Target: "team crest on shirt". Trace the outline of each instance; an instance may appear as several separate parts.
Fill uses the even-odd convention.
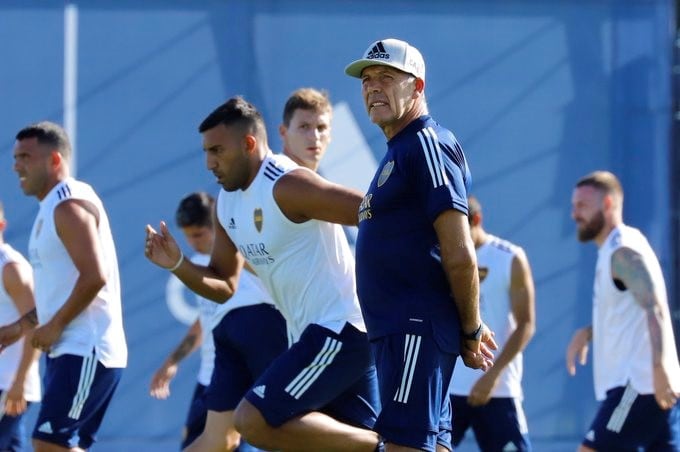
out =
[[[263,213],[261,208],[256,208],[254,211],[254,224],[258,232],[261,232],[263,224]]]
[[[387,162],[383,168],[380,174],[377,182],[377,186],[379,187],[383,185],[387,180],[391,174],[393,170],[394,166],[394,161],[392,160],[388,162]]]
[[[478,267],[479,280],[481,284],[481,282],[483,282],[488,275],[489,271],[489,268],[487,267]]]

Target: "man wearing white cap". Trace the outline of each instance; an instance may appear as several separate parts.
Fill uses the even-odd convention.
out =
[[[376,361],[382,409],[374,428],[385,439],[387,451],[427,450],[451,450],[451,415],[448,388],[456,359],[460,354],[466,366],[485,369],[493,365],[491,349],[497,348],[491,333],[481,320],[479,309],[479,287],[475,251],[469,232],[467,198],[470,174],[463,151],[453,134],[441,126],[429,116],[424,93],[425,65],[420,51],[402,40],[384,39],[369,45],[362,58],[346,66],[345,73],[362,80],[362,94],[370,120],[380,127],[388,140],[388,148],[358,212],[360,219],[356,250],[357,290]]]

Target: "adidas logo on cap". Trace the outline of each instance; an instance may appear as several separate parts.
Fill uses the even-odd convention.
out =
[[[390,38],[377,41],[370,45],[364,53],[364,57],[349,64],[345,69],[346,74],[360,79],[363,69],[369,66],[380,65],[389,66],[399,70],[413,75],[424,80],[425,78],[425,64],[422,56],[417,49],[406,42],[401,40]]]
[[[390,58],[390,54],[386,52],[382,42],[378,42],[368,51],[365,57],[367,59],[374,59],[379,58],[388,59]]]

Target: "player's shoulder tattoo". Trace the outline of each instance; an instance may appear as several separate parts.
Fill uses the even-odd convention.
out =
[[[618,288],[618,281],[623,284],[624,289],[630,290],[638,303],[645,308],[649,308],[655,304],[655,297],[654,286],[650,272],[641,254],[630,248],[626,247],[621,247],[614,252],[611,257],[611,275]]]

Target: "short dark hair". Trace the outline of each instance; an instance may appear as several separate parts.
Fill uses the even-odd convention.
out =
[[[285,104],[283,112],[283,123],[287,128],[296,110],[300,109],[313,111],[321,113],[326,112],[332,113],[332,108],[327,90],[318,90],[314,88],[300,88],[292,93]]]
[[[180,202],[176,211],[175,219],[178,226],[181,228],[193,226],[202,227],[212,227],[213,222],[212,218],[214,205],[214,198],[205,192],[194,192],[184,197]]]
[[[38,143],[42,145],[46,145],[57,150],[66,160],[70,159],[72,151],[70,141],[66,132],[60,125],[49,121],[43,121],[26,126],[18,132],[16,136],[16,141],[32,138],[37,138]]]
[[[590,186],[595,188],[605,194],[613,195],[619,197],[622,201],[623,197],[623,190],[619,180],[614,174],[608,171],[601,171],[595,171],[584,176],[578,180],[575,187]]]
[[[199,126],[199,132],[202,133],[215,127],[221,124],[227,126],[236,125],[241,126],[250,132],[262,136],[266,137],[266,128],[262,116],[255,106],[250,103],[240,96],[235,96],[217,108],[204,119]]]

